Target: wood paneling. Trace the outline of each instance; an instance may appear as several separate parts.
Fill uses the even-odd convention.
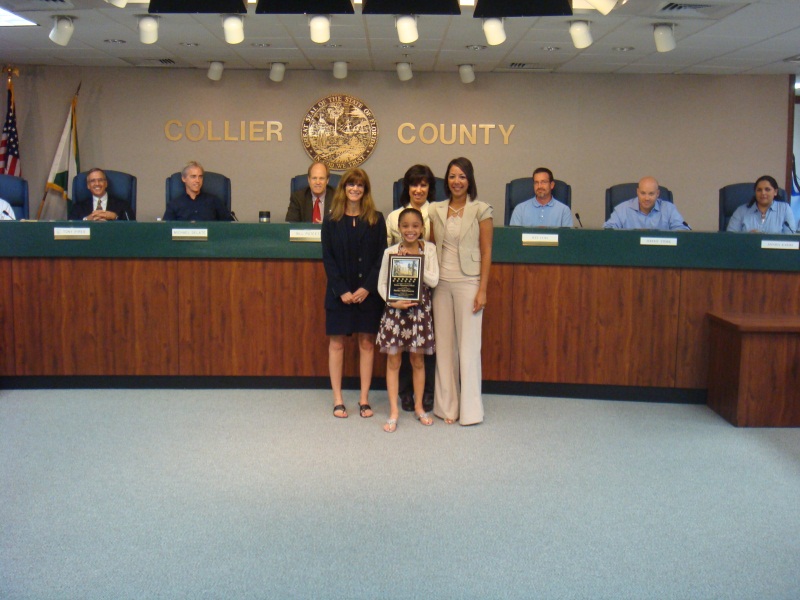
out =
[[[757,314],[752,320],[742,314],[727,321],[724,315],[710,319],[710,353],[708,405],[734,425],[760,427],[767,426],[800,427],[800,319],[796,317],[773,318],[773,322],[764,324],[764,318]],[[781,327],[793,321],[793,325],[780,332]]]
[[[0,375],[13,375],[15,371],[14,324],[14,315],[12,285],[12,259],[0,259],[0,281],[5,282],[0,288],[0,347]],[[20,318],[24,313],[20,313]]]
[[[318,261],[274,260],[232,260],[180,260],[178,269],[180,348],[180,370],[183,375],[250,376],[328,376],[328,339],[325,333],[325,318],[324,299],[326,279],[322,263]],[[358,356],[356,340],[354,336],[346,341],[344,375],[358,376]],[[376,353],[374,374],[384,375],[385,361]]]
[[[784,273],[749,271],[717,271],[684,269],[681,273],[681,284],[676,386],[683,388],[705,388],[707,384],[709,344],[709,330],[706,314],[710,312],[749,313],[800,315],[800,276],[796,273]]]
[[[675,269],[518,265],[515,269],[511,344],[514,354],[510,376],[515,381],[670,387],[674,385],[678,306],[680,283],[679,272]]]
[[[512,355],[510,342],[514,324],[510,318],[514,297],[514,266],[506,264],[493,264],[490,273],[490,283],[487,289],[487,306],[484,313],[482,328],[482,375],[485,380],[501,381],[510,380]]]
[[[0,366],[9,375],[186,375],[328,377],[328,359],[323,300],[326,281],[322,262],[310,259],[151,259],[15,258],[0,260],[0,275],[13,283],[0,291],[0,318],[5,348]],[[705,314],[711,311],[800,314],[800,276],[796,273],[530,264],[495,264],[492,268],[483,331],[483,372],[485,380],[578,384],[706,388],[708,365],[708,326]],[[344,374],[349,377],[358,377],[357,340],[347,339]],[[384,376],[385,357],[376,352],[374,375]]]
[[[15,322],[15,366],[17,375],[177,375],[177,324],[175,320],[176,281],[173,260],[69,259],[15,259],[13,268],[14,312],[30,316]]]

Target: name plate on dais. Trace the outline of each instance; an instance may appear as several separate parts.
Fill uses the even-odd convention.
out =
[[[645,246],[677,246],[677,238],[653,237],[644,236],[640,238],[640,245]]]
[[[415,302],[420,302],[422,294],[423,268],[424,256],[400,255],[394,254],[389,256],[389,276],[387,302],[403,300]]]
[[[321,242],[321,229],[290,229],[289,236],[290,242]]]
[[[559,246],[559,236],[557,234],[522,233],[522,246]]]
[[[90,240],[90,227],[54,227],[54,240]]]
[[[184,229],[172,228],[172,241],[207,241],[208,237],[208,232],[207,228],[188,228]]]
[[[800,249],[800,242],[796,241],[784,240],[761,240],[761,248],[764,249],[791,250],[796,250]]]

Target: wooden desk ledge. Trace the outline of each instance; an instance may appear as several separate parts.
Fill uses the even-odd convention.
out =
[[[710,320],[722,326],[744,333],[800,333],[800,315],[774,315],[755,313],[715,313],[709,312],[708,316]]]

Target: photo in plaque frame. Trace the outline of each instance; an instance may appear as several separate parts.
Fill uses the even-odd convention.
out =
[[[415,302],[421,302],[424,267],[424,255],[405,255],[391,254],[389,258],[389,269],[387,302],[403,300]]]

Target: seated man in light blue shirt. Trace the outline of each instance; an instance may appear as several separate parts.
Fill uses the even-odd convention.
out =
[[[533,171],[533,185],[535,196],[517,205],[512,214],[510,226],[541,227],[555,228],[562,227],[573,227],[573,222],[570,208],[553,197],[552,193],[555,183],[552,172],[548,169],[540,167]]]
[[[0,220],[16,220],[16,217],[12,207],[8,202],[1,198],[0,199]]]
[[[638,182],[637,197],[623,202],[617,205],[608,221],[604,225],[604,229],[637,229],[660,230],[691,230],[673,203],[659,199],[659,185],[654,177],[645,177]]]

